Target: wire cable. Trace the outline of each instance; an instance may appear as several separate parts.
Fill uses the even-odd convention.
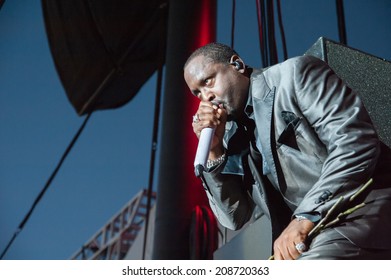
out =
[[[232,0],[232,14],[231,21],[232,19],[231,32],[231,48],[234,49],[235,30],[235,22],[236,6],[236,0]]]
[[[256,6],[258,25],[259,38],[260,50],[263,68],[265,68],[275,64],[279,62],[278,55],[277,45],[275,31],[275,17],[274,0],[256,0]],[[276,0],[276,4],[277,8],[276,12],[277,14],[281,38],[284,58],[285,61],[288,57],[284,28],[283,25],[280,0]]]
[[[345,22],[344,11],[343,0],[336,0],[337,16],[338,23],[339,39],[341,44],[347,45],[347,41],[346,28]]]
[[[270,65],[269,56],[268,39],[267,18],[266,14],[267,15],[265,7],[265,0],[256,0],[257,14],[258,23],[259,37],[260,48],[262,63],[262,67],[266,67]]]
[[[264,42],[263,25],[262,20],[261,9],[260,4],[261,6],[260,0],[256,0],[256,5],[257,15],[259,39],[260,48],[260,52],[262,64],[262,65],[264,68],[266,64],[265,49]]]
[[[278,20],[280,32],[282,44],[283,52],[284,61],[288,59],[288,54],[286,42],[285,33],[282,18],[281,5],[280,0],[276,0],[277,6]]]
[[[159,128],[160,116],[160,110],[162,97],[163,77],[163,69],[165,60],[166,42],[166,37],[163,35],[167,33],[168,16],[168,12],[166,8],[160,10],[160,24],[159,22],[160,29],[158,41],[158,55],[157,80],[155,96],[154,123],[153,122],[152,142],[149,174],[147,204],[145,221],[145,225],[142,255],[142,260],[146,260],[146,255],[148,236],[151,205],[152,205],[152,197],[154,181],[155,165],[156,155],[158,143]]]
[[[33,203],[29,210],[15,232],[5,248],[1,254],[0,261],[4,257],[16,238],[23,229],[25,225],[31,216],[34,210],[48,189],[56,175],[60,169],[64,161],[81,134],[85,127],[92,113],[91,111],[86,117],[75,135],[65,151],[56,167],[47,181],[45,185],[36,198]]]
[[[148,195],[146,212],[145,225],[144,235],[142,256],[142,260],[145,260],[146,256],[146,252],[148,235],[148,231],[150,215],[150,210],[152,201],[153,184],[155,165],[156,154],[158,142],[159,123],[160,107],[162,91],[162,85],[163,67],[164,66],[160,65],[158,71],[158,72],[155,102],[154,123],[153,130],[152,143],[150,163],[149,179],[148,188]]]
[[[269,60],[270,65],[275,65],[278,61],[278,57],[276,43],[275,37],[274,18],[274,7],[273,0],[268,0],[266,1],[267,9],[267,14],[268,30],[269,44],[270,62]]]

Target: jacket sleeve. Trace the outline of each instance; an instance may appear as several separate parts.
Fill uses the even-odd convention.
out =
[[[243,182],[243,176],[240,174],[234,174],[231,172],[227,172],[227,167],[238,164],[236,156],[227,156],[227,160],[209,172],[204,172],[202,178],[204,187],[212,210],[220,223],[224,226],[232,230],[237,230],[243,227],[244,224],[249,221],[252,215],[254,207],[254,203],[246,189]]]
[[[340,196],[348,197],[373,175],[379,153],[380,143],[374,127],[366,110],[358,95],[341,80],[325,62],[310,56],[304,56],[294,65],[293,76],[297,103],[304,117],[315,132],[321,142],[325,145],[327,153],[319,178],[298,206],[295,213],[303,213],[318,212],[323,216],[336,200]],[[324,201],[318,201],[323,193],[331,193],[330,197]]]

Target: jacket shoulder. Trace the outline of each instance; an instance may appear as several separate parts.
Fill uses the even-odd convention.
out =
[[[287,60],[276,65],[277,67],[290,68],[304,68],[311,65],[327,65],[327,63],[319,58],[309,55],[301,55],[303,56],[298,56],[287,59]]]

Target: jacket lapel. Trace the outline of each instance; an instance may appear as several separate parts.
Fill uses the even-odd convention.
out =
[[[271,176],[276,185],[277,190],[281,188],[281,184],[278,178],[277,168],[273,154],[274,132],[273,107],[276,89],[275,87],[269,88],[263,76],[258,77],[252,81],[251,93],[253,97],[253,113],[251,117],[256,121],[256,130],[257,148],[261,151],[270,171]],[[284,202],[280,192],[275,189],[267,180],[263,180],[264,176],[260,176],[259,180],[261,189],[260,192],[263,193],[268,213],[271,219],[272,229],[272,237],[273,241],[279,236],[282,231],[290,221],[291,212]],[[276,207],[271,205],[273,204],[280,205]]]
[[[263,77],[258,77],[252,81],[251,92],[253,99],[253,107],[254,109],[252,117],[256,123],[256,131],[257,147],[261,152],[267,164],[274,182],[278,184],[278,180],[277,173],[271,146],[273,142],[272,140],[273,110],[273,105],[275,93],[275,87],[269,88],[266,82]]]

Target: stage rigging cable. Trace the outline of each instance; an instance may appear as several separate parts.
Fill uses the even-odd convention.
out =
[[[231,43],[230,45],[233,50],[234,48],[235,31],[235,22],[236,6],[236,0],[232,0],[232,8],[231,25]]]
[[[275,33],[275,20],[274,13],[275,15],[273,0],[256,0],[256,5],[258,24],[259,37],[260,51],[262,61],[262,65],[264,68],[278,63],[278,52]],[[277,12],[279,26],[283,52],[284,60],[288,59],[288,54],[287,49],[284,29],[283,25],[281,7],[280,0],[276,0]]]
[[[23,229],[30,218],[34,210],[43,197],[46,192],[60,169],[63,163],[81,134],[83,132],[86,125],[92,114],[91,111],[85,118],[82,124],[66,149],[56,167],[53,171],[42,190],[40,192],[34,201],[32,205],[22,221],[19,225],[15,232],[3,251],[0,256],[0,261],[4,257],[14,241],[19,234]]]
[[[339,40],[341,44],[347,45],[347,38],[346,31],[345,20],[344,11],[343,0],[336,0],[337,19],[338,21]]]

